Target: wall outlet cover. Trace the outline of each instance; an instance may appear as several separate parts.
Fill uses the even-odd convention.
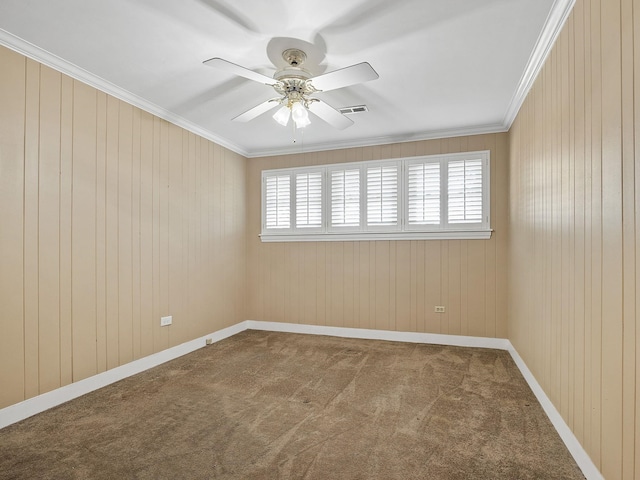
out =
[[[164,316],[166,317],[161,317],[160,327],[161,326],[167,326],[172,324],[172,316]]]

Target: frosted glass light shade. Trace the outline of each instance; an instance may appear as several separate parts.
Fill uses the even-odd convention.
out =
[[[292,106],[292,111],[291,115],[296,124],[296,128],[303,128],[311,123],[309,117],[307,110],[301,103],[297,102]]]
[[[284,126],[286,126],[288,123],[290,115],[290,111],[287,105],[280,107],[273,116],[274,119],[280,124]]]

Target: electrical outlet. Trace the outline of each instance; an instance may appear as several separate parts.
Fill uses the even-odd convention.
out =
[[[435,306],[434,310],[436,314],[437,313],[445,313],[445,306]]]
[[[172,324],[172,316],[164,316],[166,317],[161,317],[160,326],[168,326]]]
[[[206,341],[206,345],[210,345],[213,344],[213,339],[211,338],[207,338]]]

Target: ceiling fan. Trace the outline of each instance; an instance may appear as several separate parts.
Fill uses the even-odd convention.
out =
[[[238,122],[247,122],[276,107],[281,106],[272,117],[279,123],[286,126],[291,116],[297,128],[303,128],[310,124],[308,110],[337,129],[343,129],[352,125],[353,121],[325,102],[312,96],[319,92],[324,92],[362,83],[379,78],[379,76],[367,61],[314,77],[302,66],[307,58],[306,52],[296,48],[283,50],[282,56],[288,66],[276,72],[272,78],[220,58],[212,58],[202,63],[272,87],[279,96],[269,99],[232,119]]]

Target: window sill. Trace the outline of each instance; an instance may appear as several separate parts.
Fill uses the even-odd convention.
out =
[[[310,242],[333,241],[369,241],[392,240],[396,241],[407,240],[482,240],[490,239],[493,230],[450,230],[448,231],[416,232],[415,231],[397,232],[366,232],[338,233],[293,234],[263,234],[259,235],[261,241],[266,243],[275,242]]]

